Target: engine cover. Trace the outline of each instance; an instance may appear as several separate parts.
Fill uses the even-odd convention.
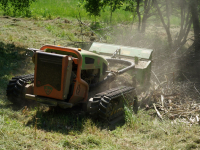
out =
[[[70,81],[72,68],[72,59],[66,55],[55,54],[53,53],[40,52],[36,52],[35,61],[35,66],[34,93],[36,95],[48,97],[57,99],[62,100],[67,99],[68,94],[69,90]]]

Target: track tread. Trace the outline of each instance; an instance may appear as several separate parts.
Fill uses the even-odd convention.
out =
[[[25,75],[14,77],[10,80],[7,86],[6,93],[6,97],[7,95],[8,100],[17,105],[23,105],[25,99],[23,93],[24,88],[27,83],[28,85],[28,82],[31,82],[31,84],[34,80],[34,74],[27,74],[29,75]]]
[[[124,105],[123,96],[134,91],[134,88],[132,87],[127,87],[123,86],[121,87],[110,89],[106,91],[96,94],[96,96],[101,96],[101,99],[99,105],[99,109],[98,114],[102,121],[109,123],[107,124],[112,124],[112,122],[118,122],[123,119],[124,119]]]
[[[101,99],[101,102],[107,104],[105,105],[109,104],[110,100],[109,101],[104,98],[105,99]]]
[[[99,105],[99,101],[96,101],[91,103],[91,107],[94,107]]]
[[[99,106],[100,107],[106,110],[107,108],[108,107],[104,106],[101,102]]]

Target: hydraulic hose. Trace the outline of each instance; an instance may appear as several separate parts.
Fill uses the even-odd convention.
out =
[[[109,62],[114,63],[122,63],[120,64],[124,63],[123,64],[128,66],[120,70],[115,73],[113,72],[111,72],[104,78],[105,79],[97,83],[93,84],[92,84],[88,87],[90,87],[90,89],[98,86],[106,82],[110,82],[109,83],[113,81],[114,81],[114,80],[117,75],[124,74],[122,73],[129,71],[127,70],[134,69],[135,67],[135,63],[127,60],[116,59],[112,59],[108,58],[109,59],[105,59]]]
[[[131,69],[135,68],[135,63],[127,60],[116,59],[112,59],[108,58],[110,59],[105,59],[109,62],[114,63],[122,63],[120,64],[124,63],[123,64],[128,66],[118,71],[117,72],[118,76],[119,75],[125,72],[126,72]]]

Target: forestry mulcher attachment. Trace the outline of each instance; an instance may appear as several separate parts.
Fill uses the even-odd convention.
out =
[[[89,51],[83,50],[80,48],[73,48],[50,45],[46,45],[38,49],[29,48],[29,50],[33,52],[32,60],[35,65],[34,74],[31,74],[14,77],[9,81],[7,88],[7,94],[8,100],[17,105],[24,105],[28,101],[32,100],[52,107],[69,108],[78,105],[82,105],[83,110],[87,112],[94,117],[101,119],[109,124],[114,124],[124,119],[124,103],[130,108],[132,107],[135,112],[137,112],[137,99],[135,85],[136,81],[142,85],[145,80],[149,80],[151,65],[151,60],[152,50],[129,47],[99,43],[93,43]],[[130,82],[132,86],[122,85],[114,88],[110,88],[110,84],[116,82],[116,78],[125,72],[131,74]],[[117,64],[123,65],[124,67],[115,71],[109,70],[109,66]]]

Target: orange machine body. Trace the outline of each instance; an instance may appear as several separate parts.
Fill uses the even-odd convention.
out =
[[[73,79],[74,85],[73,94],[70,96],[72,97],[67,97],[69,103],[75,104],[81,102],[86,102],[88,97],[89,86],[88,85],[85,81],[81,79],[81,74],[82,58],[81,54],[77,51],[79,50],[74,48],[69,48],[57,46],[50,45],[46,45],[40,48],[41,52],[42,51],[46,49],[53,49],[55,50],[69,52],[74,54],[78,57],[71,60],[77,65],[76,77],[74,81]],[[66,76],[69,59],[70,56],[65,55],[61,55],[63,56],[62,61],[62,65],[61,82],[61,86],[60,90],[55,89],[52,85],[48,84],[43,85],[38,87],[39,86],[34,86],[34,94],[40,96],[42,96],[52,98],[60,100],[66,100],[66,96],[64,90],[65,90]],[[34,85],[37,85],[37,69],[38,65],[35,62],[35,70]],[[37,62],[37,52],[35,61],[36,62]]]

